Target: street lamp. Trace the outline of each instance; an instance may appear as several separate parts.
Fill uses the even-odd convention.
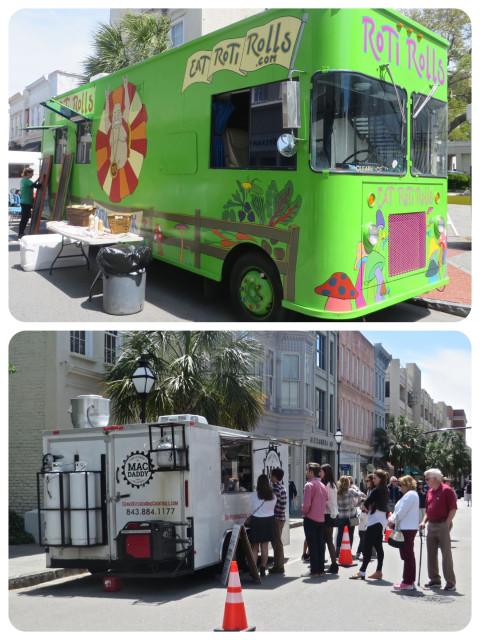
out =
[[[138,360],[136,364],[136,369],[131,378],[137,394],[141,401],[141,414],[140,418],[142,423],[145,423],[146,405],[147,397],[151,390],[155,381],[155,377],[148,365],[148,356],[144,353]]]
[[[334,435],[335,440],[337,444],[337,472],[338,478],[340,475],[340,449],[343,438],[343,434],[342,433],[340,425]]]

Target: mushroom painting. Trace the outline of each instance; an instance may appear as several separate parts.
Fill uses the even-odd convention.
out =
[[[356,299],[359,295],[351,280],[346,273],[336,272],[324,283],[318,286],[314,289],[315,293],[327,297],[327,301],[325,305],[325,310],[343,312],[352,310],[352,306],[351,301]]]
[[[183,258],[184,240],[183,235],[183,231],[189,229],[189,225],[188,225],[184,223],[179,223],[174,226],[174,229],[179,230],[180,230],[180,238],[181,242],[180,253],[180,263],[182,263]]]
[[[369,283],[376,279],[377,284],[375,294],[375,302],[382,302],[387,291],[382,271],[385,263],[385,258],[379,253],[373,250],[369,255],[365,269],[365,276],[367,283]]]

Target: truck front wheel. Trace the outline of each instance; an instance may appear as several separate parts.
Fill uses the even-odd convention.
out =
[[[261,254],[251,252],[240,257],[233,266],[230,276],[230,294],[235,313],[241,320],[254,321],[281,321],[286,319],[286,311],[281,305],[283,293],[279,275],[273,263]]]

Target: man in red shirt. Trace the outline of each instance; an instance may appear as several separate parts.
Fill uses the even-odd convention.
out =
[[[426,512],[422,521],[419,525],[419,529],[423,530],[428,521],[428,526],[426,539],[429,582],[424,587],[429,588],[441,586],[441,578],[438,565],[438,550],[440,549],[442,556],[442,568],[446,583],[444,589],[448,591],[455,590],[456,579],[454,573],[450,534],[453,519],[456,513],[457,507],[456,495],[453,489],[442,481],[444,476],[439,469],[430,469],[425,472],[425,480],[429,490],[426,495]]]
[[[325,574],[324,567],[325,550],[324,535],[324,529],[325,511],[327,499],[327,490],[319,478],[320,472],[320,465],[317,463],[308,463],[306,467],[306,472],[307,482],[305,486],[302,507],[303,522],[305,535],[307,541],[310,557],[310,573],[301,575],[304,577],[319,577]]]

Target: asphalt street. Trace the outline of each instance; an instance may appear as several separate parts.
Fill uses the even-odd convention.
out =
[[[24,271],[21,265],[19,243],[15,241],[17,226],[14,222],[9,227],[9,259],[8,293],[10,312],[15,319],[24,322],[101,322],[105,323],[162,322],[236,322],[228,298],[220,293],[212,299],[205,298],[202,277],[155,260],[147,269],[145,302],[142,310],[138,313],[127,315],[114,315],[104,312],[102,280],[96,283],[91,301],[88,300],[90,287],[98,270],[95,247],[90,249],[90,268],[83,266],[54,269],[51,276],[49,270],[33,271]],[[368,322],[405,322],[456,321],[461,319],[452,308],[459,305],[458,286],[449,286],[440,301],[435,294],[431,300],[421,300],[423,306],[403,303],[366,317]],[[471,280],[471,206],[449,205],[449,218],[451,222],[448,227],[449,247],[457,248],[448,259],[459,275],[465,275],[467,281],[463,285],[470,294]],[[298,315],[292,319],[301,322],[310,322],[316,319]],[[462,296],[462,309],[466,305]]]
[[[427,581],[426,545],[423,541],[420,584],[413,592],[395,592],[392,585],[401,579],[402,563],[398,551],[384,543],[385,557],[382,580],[353,581],[348,578],[358,567],[341,567],[338,574],[315,579],[300,577],[309,568],[301,559],[304,537],[302,527],[290,529],[291,543],[285,549],[287,559],[285,575],[267,575],[259,586],[246,574],[241,576],[242,597],[248,622],[258,632],[381,632],[395,638],[397,632],[424,633],[450,632],[469,637],[478,617],[476,612],[471,621],[473,590],[478,588],[472,581],[472,508],[468,508],[462,499],[458,501],[459,510],[455,518],[452,533],[452,549],[457,580],[457,591],[427,590],[423,586]],[[169,581],[123,579],[121,591],[104,592],[100,576],[81,575],[10,591],[9,617],[13,627],[21,631],[174,632],[199,631],[210,632],[221,626],[226,602],[226,590],[211,570]],[[418,574],[421,542],[418,535],[415,544]],[[354,533],[354,551],[358,542],[358,533]],[[375,570],[375,561],[371,561],[371,570]]]

